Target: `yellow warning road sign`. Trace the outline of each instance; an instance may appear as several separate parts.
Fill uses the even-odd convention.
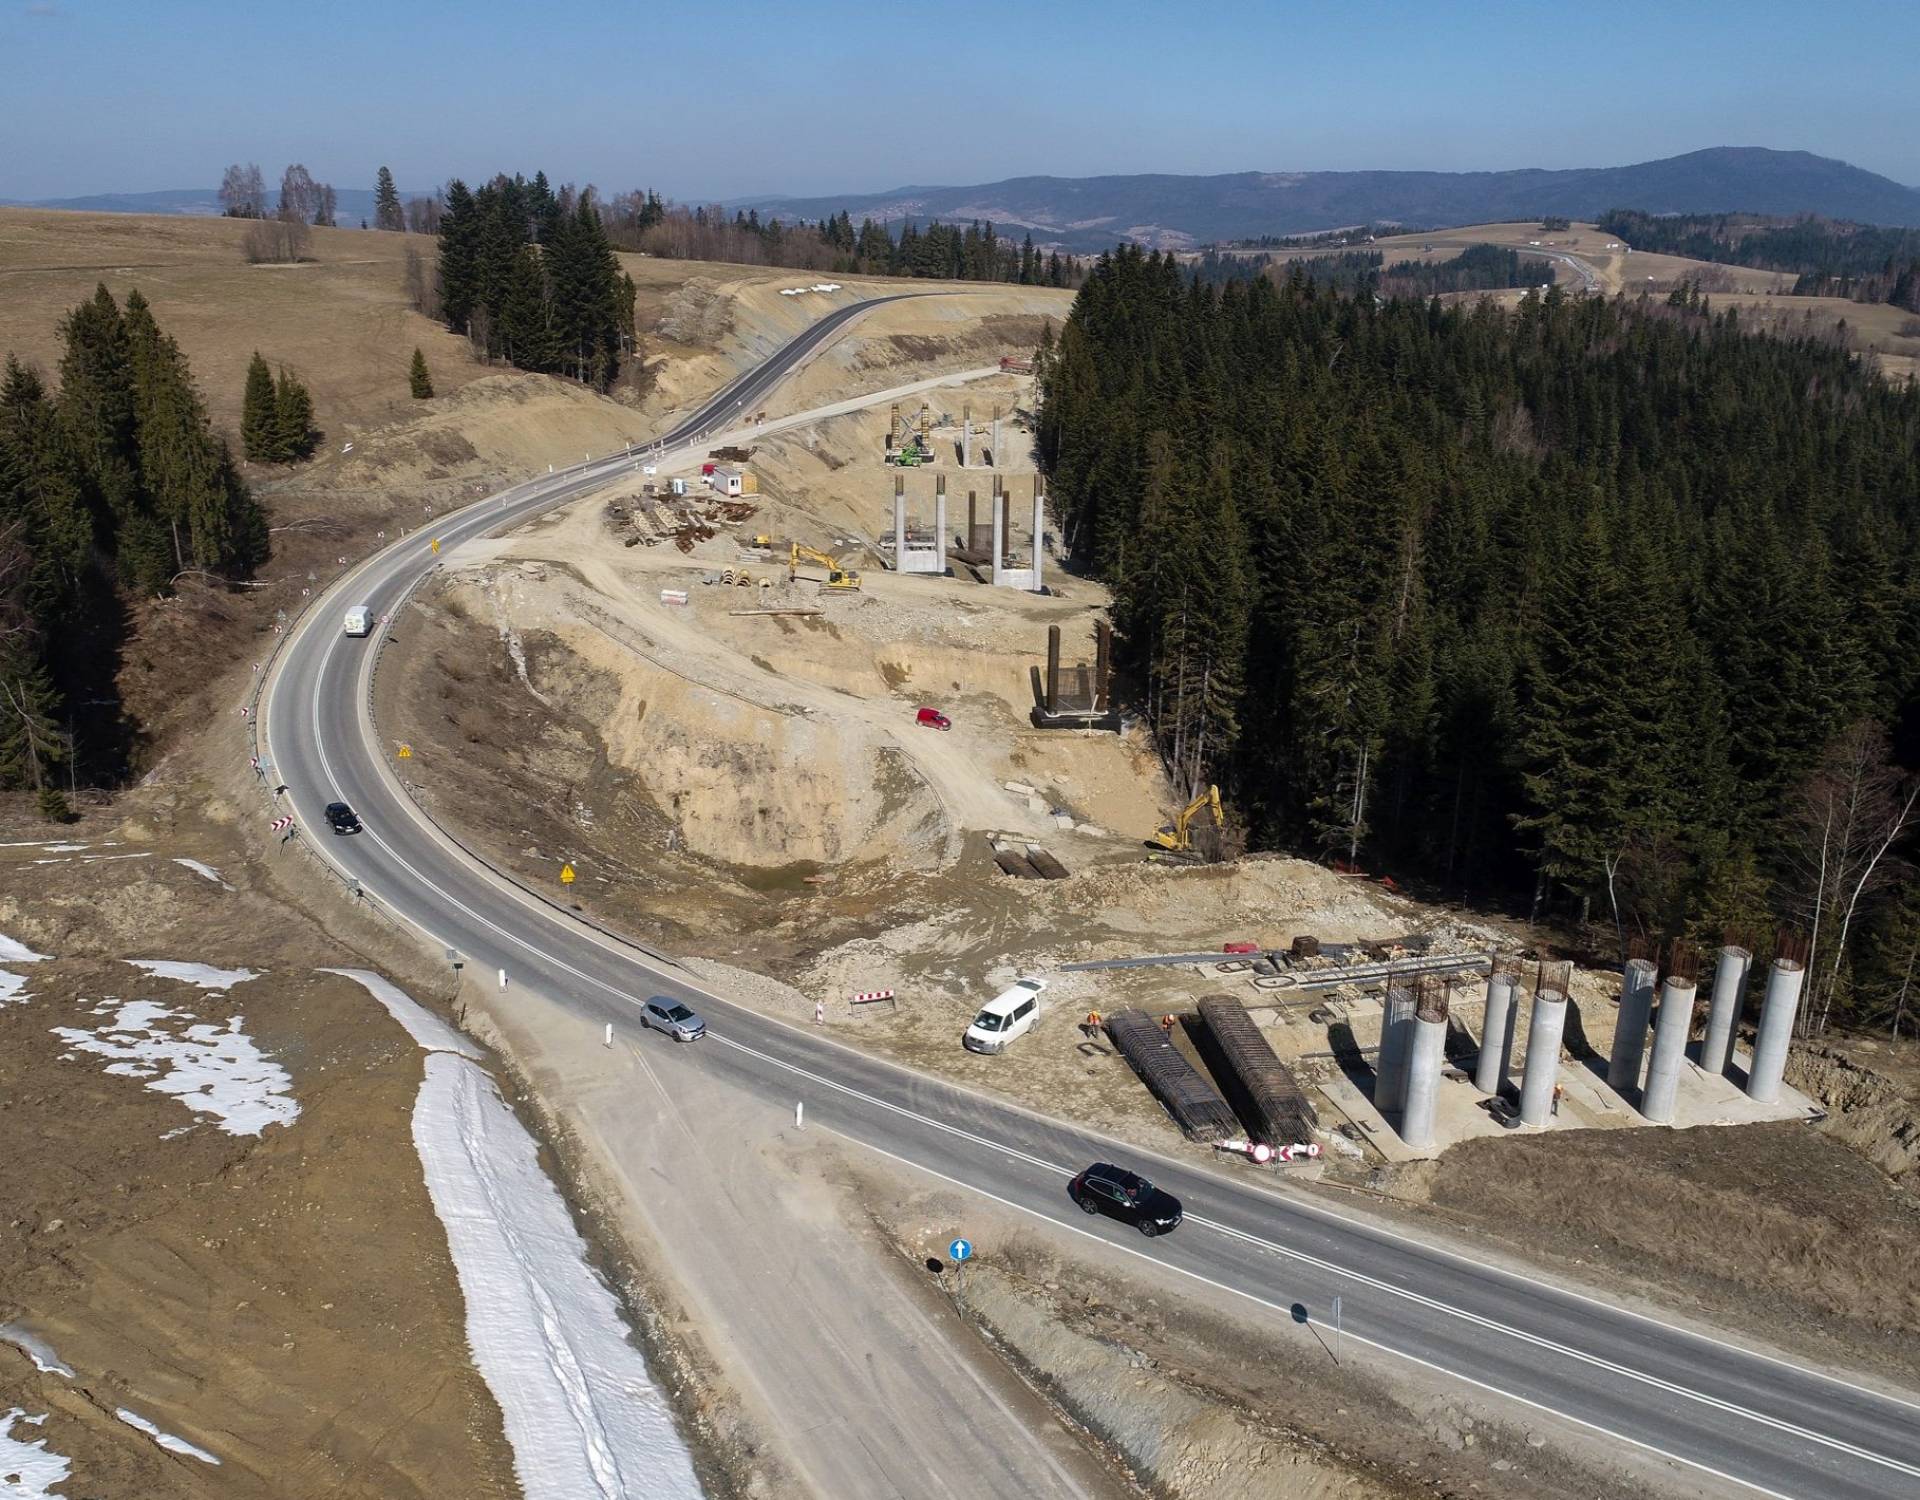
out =
[[[432,553],[437,554],[441,546],[441,542],[439,538],[434,538],[430,544],[430,549]]]
[[[403,743],[398,747],[397,754],[398,759],[412,758],[413,753],[409,745]]]
[[[571,885],[576,880],[576,873],[571,863],[564,863],[560,875],[560,880],[563,885]]]

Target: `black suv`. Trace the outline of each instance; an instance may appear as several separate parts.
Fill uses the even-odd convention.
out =
[[[1180,1224],[1184,1215],[1179,1200],[1154,1186],[1150,1181],[1122,1167],[1097,1162],[1078,1175],[1070,1185],[1070,1195],[1087,1214],[1104,1213],[1137,1227],[1147,1238],[1170,1231]]]
[[[362,823],[349,805],[343,802],[332,802],[325,807],[325,817],[335,834],[355,834],[362,830]]]

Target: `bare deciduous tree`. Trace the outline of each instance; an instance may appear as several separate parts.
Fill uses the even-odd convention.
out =
[[[437,197],[417,196],[408,200],[406,207],[406,227],[409,232],[420,234],[437,234],[442,210],[441,200]]]
[[[263,176],[257,164],[235,164],[226,168],[219,194],[223,212],[230,217],[258,219],[265,217],[265,189]]]
[[[1889,762],[1886,730],[1869,720],[1853,724],[1832,742],[1797,798],[1792,856],[1800,873],[1801,905],[1812,938],[1807,968],[1813,982],[1801,1011],[1802,1030],[1825,1032],[1846,962],[1848,937],[1864,900],[1888,881],[1898,865],[1891,850],[1915,823],[1920,803],[1920,778],[1906,778]]]
[[[437,319],[441,316],[436,277],[432,274],[419,250],[409,244],[405,251],[405,285],[410,305],[423,315]]]
[[[336,227],[336,217],[337,197],[334,187],[329,183],[316,184],[317,201],[312,221],[316,226],[327,227]]]
[[[305,258],[311,239],[310,227],[302,220],[276,218],[259,221],[249,228],[244,241],[244,256],[250,264],[289,264]]]
[[[287,167],[283,174],[277,216],[279,220],[312,223],[320,205],[319,188],[303,164],[294,164]]]

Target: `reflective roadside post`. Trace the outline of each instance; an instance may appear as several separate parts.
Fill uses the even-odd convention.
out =
[[[1332,1310],[1336,1336],[1334,1355],[1337,1364],[1341,1363],[1342,1299],[1336,1295],[1332,1300]]]

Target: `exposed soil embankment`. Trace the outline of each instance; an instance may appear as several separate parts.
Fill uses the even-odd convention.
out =
[[[1788,1056],[1787,1081],[1819,1101],[1830,1113],[1821,1128],[1853,1148],[1903,1187],[1913,1188],[1920,1165],[1920,1104],[1890,1077],[1838,1050],[1808,1045],[1796,1047]]]

